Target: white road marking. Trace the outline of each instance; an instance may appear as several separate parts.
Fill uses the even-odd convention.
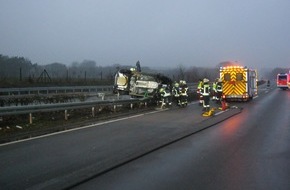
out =
[[[223,113],[227,111],[226,109],[225,111],[221,111],[214,114],[214,115],[218,115]]]
[[[43,138],[56,135],[70,132],[79,130],[93,127],[102,125],[116,122],[129,119],[138,117],[150,114],[158,113],[159,112],[167,110],[165,109],[161,110],[158,110],[146,113],[130,116],[122,118],[116,119],[111,120],[98,123],[93,124],[80,127],[66,130],[52,133],[39,136],[35,137],[33,137],[26,139],[19,140],[11,142],[7,142],[7,143],[0,144],[0,147],[3,146],[9,145],[32,140]]]
[[[0,143],[0,147],[3,146],[19,143],[32,140],[39,139],[47,137],[56,135],[70,132],[79,130],[93,127],[102,125],[116,122],[129,119],[138,117],[150,114],[154,114],[160,112],[168,110],[169,109],[159,109],[157,110],[141,114],[130,116],[122,118],[106,121],[89,125],[84,126],[76,128],[70,129],[69,129],[62,131],[52,133],[30,138],[18,140],[17,141],[9,142],[1,144]],[[192,102],[189,104],[187,105],[191,105],[198,104],[198,101],[194,101],[196,102]]]

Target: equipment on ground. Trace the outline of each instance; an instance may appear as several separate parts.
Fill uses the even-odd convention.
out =
[[[215,113],[215,108],[211,108],[210,110],[206,111],[201,115],[205,117],[213,116]]]

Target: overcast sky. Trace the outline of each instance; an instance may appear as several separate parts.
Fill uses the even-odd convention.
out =
[[[41,65],[56,62],[70,64],[75,61],[80,62],[84,60],[94,60],[97,64],[102,66],[115,64],[134,65],[140,59],[141,66],[158,67],[199,66],[215,67],[219,62],[230,60],[239,62],[250,67],[290,67],[290,0],[101,0],[0,0],[0,54],[11,56],[22,56]]]

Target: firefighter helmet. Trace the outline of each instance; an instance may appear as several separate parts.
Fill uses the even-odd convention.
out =
[[[174,85],[177,89],[179,87],[179,83],[177,82],[175,82]]]

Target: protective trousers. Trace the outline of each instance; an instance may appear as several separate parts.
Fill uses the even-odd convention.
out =
[[[203,97],[203,107],[206,111],[207,110],[210,108],[210,103],[209,105],[210,101],[210,96],[208,95],[204,96]]]

